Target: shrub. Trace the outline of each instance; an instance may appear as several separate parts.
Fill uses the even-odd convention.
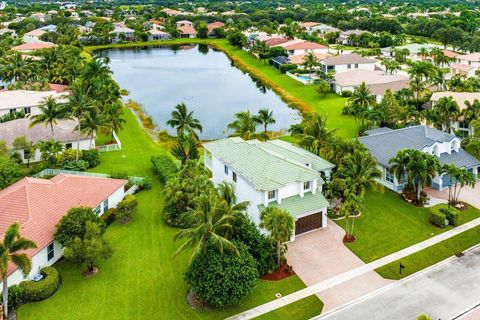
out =
[[[157,156],[152,156],[150,160],[153,166],[154,172],[158,175],[160,182],[164,184],[171,179],[175,177],[179,170],[172,158],[167,155],[159,155]]]
[[[9,308],[16,309],[21,305],[24,303],[25,299],[24,289],[20,286],[18,285],[14,285],[8,288],[8,304]]]
[[[55,240],[64,246],[65,246],[76,237],[83,238],[86,230],[86,223],[89,221],[96,223],[99,225],[102,231],[105,229],[105,224],[101,218],[89,207],[77,207],[69,210],[65,216],[63,216],[59,223],[56,226],[56,230],[54,236]]]
[[[99,150],[95,149],[89,149],[91,150],[86,150],[82,151],[81,161],[82,160],[83,160],[87,162],[89,168],[93,168],[99,165],[100,163],[100,154]]]
[[[73,160],[75,161],[70,161],[64,162],[62,166],[60,167],[64,170],[79,171],[84,171],[88,169],[89,168],[89,164],[88,162],[84,160],[79,160],[77,161]]]
[[[233,227],[233,239],[242,243],[245,244],[249,252],[256,261],[257,263],[257,269],[260,275],[263,276],[275,270],[276,268],[276,250],[270,243],[267,237],[261,233],[253,222],[247,217],[241,217],[234,222]]]
[[[436,226],[443,228],[446,226],[446,217],[444,213],[439,212],[435,211],[431,211],[429,217],[429,221]]]
[[[459,223],[459,212],[456,210],[452,208],[441,208],[439,211],[439,212],[444,214],[450,225],[457,226]]]
[[[116,179],[123,179],[128,180],[129,178],[128,174],[126,172],[122,172],[118,171],[120,172],[114,172],[109,174],[109,178]]]
[[[201,254],[196,256],[188,268],[185,274],[185,280],[190,285],[192,290],[200,300],[214,307],[222,307],[226,306],[237,305],[243,298],[249,294],[256,285],[259,275],[256,267],[256,263],[244,244],[239,242],[233,242],[239,252],[239,256],[232,252],[223,252],[223,254],[216,250],[211,249],[205,254]]]
[[[66,162],[76,161],[76,150],[74,149],[66,149],[61,153],[56,156],[57,160],[57,162],[60,166],[64,166],[62,165]],[[79,156],[80,160],[81,159],[82,151],[80,151]]]
[[[41,269],[41,274],[45,277],[40,281],[25,281],[21,282],[19,286],[23,289],[23,298],[25,302],[29,302],[40,301],[48,298],[54,294],[58,288],[60,281],[59,275],[57,271],[54,267],[46,267]]]
[[[107,226],[111,224],[115,220],[116,216],[116,209],[114,208],[109,208],[101,217],[101,218]]]
[[[132,216],[135,211],[138,204],[138,203],[135,196],[131,195],[127,195],[123,200],[118,203],[116,210],[116,217],[119,218],[120,222],[123,223],[127,222]]]
[[[141,190],[150,190],[152,187],[152,181],[149,177],[145,177],[141,180],[137,182],[138,188]]]
[[[352,96],[352,92],[348,90],[344,90],[343,92],[342,90],[341,96],[344,97],[350,97]]]
[[[293,70],[297,69],[297,65],[295,64],[282,64],[284,65],[280,65],[279,69],[281,73],[285,73],[289,71],[293,71]]]

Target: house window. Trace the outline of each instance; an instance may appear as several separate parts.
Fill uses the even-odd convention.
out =
[[[347,64],[347,68],[350,69],[351,69],[351,64]]]
[[[24,150],[24,159],[30,159],[31,157],[31,151],[29,150]]]
[[[47,259],[49,262],[52,258],[53,260],[54,254],[55,256],[54,249],[54,244],[53,242],[49,244],[47,248]]]
[[[97,206],[96,206],[95,210],[94,210],[97,215],[99,215],[101,211],[101,206],[99,205]]]
[[[65,145],[65,149],[72,149],[72,143],[66,143]]]
[[[105,212],[109,209],[108,200],[107,198],[105,201],[104,200],[102,204],[103,208],[103,212]]]
[[[357,64],[355,64],[355,68],[358,68],[360,66]]]
[[[16,109],[11,109],[10,108],[9,113],[12,114],[16,113]]]
[[[387,169],[385,173],[385,179],[386,181],[392,183],[393,185],[394,181],[394,175],[390,172],[391,171]]]
[[[232,174],[233,178],[233,181],[236,182],[237,182],[237,175],[234,171]]]
[[[304,182],[303,187],[304,190],[309,190],[310,188],[310,181],[306,181],[308,182]]]
[[[227,165],[224,165],[224,172],[227,176],[229,172],[229,170]]]
[[[272,191],[268,191],[268,200],[275,200],[276,198],[276,190],[270,190]]]
[[[31,107],[25,107],[24,110],[25,115],[26,114],[30,114],[31,112]]]

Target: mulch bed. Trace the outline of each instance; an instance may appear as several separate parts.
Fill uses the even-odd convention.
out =
[[[460,202],[463,206],[462,208],[458,208],[454,206],[453,207],[459,211],[465,211],[469,209],[469,205],[466,203],[462,201],[459,201],[459,204]]]
[[[273,272],[262,277],[263,280],[276,281],[284,279],[289,277],[296,274],[293,270],[293,268],[286,263],[284,263],[281,267]]]
[[[186,299],[187,304],[193,309],[199,311],[207,311],[212,309],[212,307],[206,303],[197,298],[196,296],[191,289],[190,289],[187,294]]]
[[[93,267],[95,268],[91,271],[87,269],[88,270],[82,271],[82,273],[81,274],[86,277],[94,276],[96,273],[97,275],[97,273],[99,269],[97,267]]]
[[[356,237],[354,236],[348,236],[346,233],[343,238],[343,242],[346,243],[351,243],[355,241],[356,239]]]

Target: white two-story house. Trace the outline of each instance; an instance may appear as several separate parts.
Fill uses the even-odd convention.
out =
[[[367,132],[367,136],[358,138],[369,150],[372,155],[376,158],[378,168],[382,173],[382,178],[378,181],[388,188],[397,192],[401,192],[406,182],[406,179],[398,180],[391,171],[389,161],[397,155],[398,151],[405,149],[415,149],[436,156],[442,166],[446,164],[453,164],[460,168],[464,168],[471,172],[477,177],[480,162],[461,147],[461,138],[451,134],[423,125],[419,125],[395,130],[387,128],[374,129]],[[446,174],[437,174],[433,179],[431,187],[438,190],[442,190],[448,187],[450,179]]]
[[[321,69],[326,73],[330,72],[334,72],[338,74],[342,72],[351,71],[356,69],[360,69],[364,70],[373,71],[375,70],[375,64],[377,60],[366,58],[353,53],[349,54],[345,54],[336,56],[329,57],[320,61]]]
[[[480,67],[480,53],[476,52],[468,54],[456,56],[457,63],[451,64],[451,71],[452,75],[459,74],[468,77],[474,77],[479,69]]]
[[[225,181],[231,183],[235,186],[235,195],[238,202],[249,201],[248,213],[250,217],[257,225],[260,221],[260,213],[265,207],[276,206],[288,211],[295,218],[295,235],[325,227],[327,223],[326,215],[329,204],[322,193],[322,186],[329,178],[334,165],[323,159],[305,150],[283,141],[278,140],[263,142],[256,140],[246,141],[237,137],[208,142],[204,144],[205,151],[204,158],[205,165],[212,173],[212,179],[215,185]]]

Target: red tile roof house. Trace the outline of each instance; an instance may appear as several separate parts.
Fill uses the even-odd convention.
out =
[[[223,27],[225,24],[226,23],[216,21],[218,22],[213,22],[208,24],[208,31],[207,33],[208,37],[215,37],[215,33],[214,31],[215,29]]]
[[[178,27],[178,29],[180,33],[180,38],[196,38],[197,34],[197,32],[193,27],[184,25],[185,26]]]
[[[50,179],[31,178],[27,177],[0,191],[0,238],[2,239],[8,227],[14,223],[20,223],[20,234],[36,243],[37,249],[27,249],[26,253],[32,260],[32,269],[29,275],[25,278],[20,270],[16,269],[14,265],[9,265],[8,274],[8,282],[9,286],[17,284],[38,274],[41,268],[52,265],[63,255],[63,247],[54,240],[55,226],[68,211],[74,207],[84,206],[91,207],[100,216],[109,208],[115,207],[124,198],[124,187],[128,180],[59,174]]]
[[[293,40],[276,45],[277,46],[282,47],[287,51],[288,55],[296,55],[310,52],[326,54],[328,53],[329,49],[328,47],[320,44],[308,41],[297,39],[298,40]]]
[[[451,71],[452,75],[460,74],[469,77],[475,77],[476,73],[480,68],[480,53],[475,52],[465,55],[458,55],[456,58],[458,62],[451,65]]]

